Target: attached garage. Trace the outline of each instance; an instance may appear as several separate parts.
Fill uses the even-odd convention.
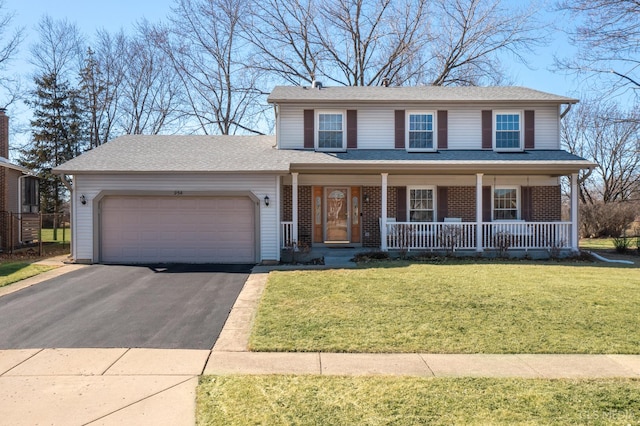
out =
[[[119,196],[112,195],[101,198],[99,208],[99,237],[100,263],[256,263],[256,204],[251,198],[244,196],[213,196],[209,197],[191,196]]]

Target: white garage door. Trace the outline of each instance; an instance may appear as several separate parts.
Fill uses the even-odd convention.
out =
[[[109,263],[255,263],[255,223],[253,202],[247,197],[123,197],[108,196],[101,201],[101,261]]]

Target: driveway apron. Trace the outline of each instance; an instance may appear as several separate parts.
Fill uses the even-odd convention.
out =
[[[252,265],[163,265],[147,266],[93,265],[16,292],[0,298],[0,316],[2,323],[0,330],[0,349],[53,348],[151,348],[174,349],[212,349],[234,303],[248,276]]]

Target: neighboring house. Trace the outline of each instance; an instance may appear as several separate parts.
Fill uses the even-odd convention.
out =
[[[38,180],[31,171],[23,167],[13,164],[8,160],[9,154],[9,118],[6,114],[4,109],[0,109],[0,251],[7,251],[18,246],[22,243],[29,242],[34,238],[33,225],[40,223],[36,215],[39,210],[38,189]]]
[[[55,171],[73,178],[73,257],[80,262],[263,262],[280,260],[282,248],[292,245],[318,247],[364,247],[383,250],[458,250],[473,253],[502,249],[548,251],[553,250],[578,251],[577,174],[594,164],[560,149],[560,119],[578,100],[518,87],[314,87],[275,87],[268,99],[276,112],[276,136],[123,136],[64,164]],[[571,183],[571,219],[562,222],[560,177],[568,176]]]

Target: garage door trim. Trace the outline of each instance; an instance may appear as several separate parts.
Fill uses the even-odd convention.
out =
[[[249,191],[146,191],[136,190],[120,191],[106,190],[98,193],[92,200],[93,214],[93,263],[100,263],[101,259],[101,228],[100,205],[101,201],[106,197],[117,196],[129,197],[133,196],[142,197],[174,197],[178,198],[183,197],[247,197],[253,202],[254,208],[254,250],[256,263],[260,263],[260,199],[253,192]]]

